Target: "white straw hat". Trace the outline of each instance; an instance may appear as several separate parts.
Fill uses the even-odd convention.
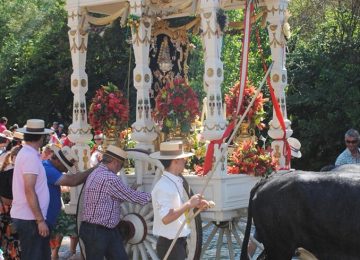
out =
[[[17,129],[17,131],[26,134],[48,134],[52,132],[52,130],[45,128],[45,124],[44,120],[38,119],[28,119],[25,127]]]
[[[118,160],[123,160],[127,159],[127,153],[119,147],[114,145],[109,145],[104,153]],[[102,151],[98,150],[101,152],[104,152]]]
[[[300,153],[301,144],[299,140],[295,138],[291,137],[290,136],[287,140],[290,146],[291,152],[291,156],[298,158],[301,158],[302,156],[301,151]]]
[[[188,152],[184,152],[183,147],[183,142],[181,141],[169,141],[165,142],[160,143],[160,151],[149,154],[151,158],[163,160],[168,160],[184,158],[194,155],[193,153]]]
[[[78,160],[77,156],[73,153],[70,147],[66,146],[65,146],[60,149],[57,145],[53,144],[52,144],[50,148],[65,167],[72,173],[76,173],[76,169],[74,164],[73,161],[78,161]]]

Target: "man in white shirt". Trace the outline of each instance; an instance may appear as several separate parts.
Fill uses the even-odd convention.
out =
[[[197,207],[205,207],[210,204],[199,194],[192,196],[189,200],[185,201],[183,184],[183,180],[180,176],[185,168],[186,158],[192,156],[192,153],[183,152],[183,143],[179,140],[160,143],[160,151],[150,154],[151,158],[159,159],[163,165],[165,169],[164,173],[160,179],[156,184],[151,194],[154,212],[154,217],[153,234],[159,236],[156,248],[159,259],[163,259],[183,222],[186,221],[187,212],[191,209]],[[186,258],[186,239],[190,232],[189,226],[185,225],[180,234],[168,258],[174,260],[182,260]]]

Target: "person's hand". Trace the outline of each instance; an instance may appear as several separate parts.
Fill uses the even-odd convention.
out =
[[[199,203],[196,207],[200,209],[201,210],[207,210],[210,206],[210,205],[209,201],[205,200],[206,199],[201,199]]]
[[[38,227],[39,235],[43,237],[45,237],[49,236],[49,229],[45,221],[43,220],[39,222],[38,221],[38,225],[37,223]]]
[[[201,200],[202,196],[200,194],[196,194],[192,196],[189,201],[190,207],[193,208],[198,206]]]

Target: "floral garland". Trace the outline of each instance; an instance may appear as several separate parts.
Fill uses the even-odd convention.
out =
[[[228,174],[236,174],[243,173],[256,176],[266,176],[275,171],[276,167],[276,162],[272,158],[270,152],[260,147],[257,147],[255,142],[252,140],[244,140],[237,148],[229,159]]]
[[[102,130],[105,134],[108,129],[121,129],[125,127],[128,121],[129,115],[129,107],[128,102],[121,91],[112,83],[109,82],[107,86],[101,86],[101,88],[97,90],[95,96],[92,100],[89,111],[89,121],[91,125],[95,131]]]
[[[199,114],[199,103],[198,98],[196,94],[189,85],[187,85],[183,79],[175,79],[174,81],[165,85],[159,92],[156,98],[156,104],[154,112],[154,117],[158,122],[162,123],[162,130],[165,134],[175,129],[180,129],[180,133],[189,133],[191,129],[191,125]]]
[[[263,98],[263,94],[260,92],[258,96],[257,96],[253,105],[250,109],[247,116],[247,120],[250,124],[250,127],[256,127],[261,130],[266,126],[262,122],[264,115],[266,114],[263,107],[266,101],[267,100]],[[240,90],[240,82],[237,82],[233,87],[229,89],[229,93],[225,94],[226,114],[228,120],[232,120],[233,117],[236,113],[238,103],[238,99]],[[256,92],[255,86],[250,85],[248,81],[244,90],[244,95],[241,107],[239,113],[243,114],[250,103],[252,99]]]

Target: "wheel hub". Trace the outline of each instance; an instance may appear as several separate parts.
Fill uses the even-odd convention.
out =
[[[147,226],[145,221],[141,215],[135,213],[131,213],[129,214],[124,216],[124,217],[121,222],[123,223],[126,222],[126,224],[128,231],[128,243],[133,245],[141,243],[145,238],[147,234]]]

